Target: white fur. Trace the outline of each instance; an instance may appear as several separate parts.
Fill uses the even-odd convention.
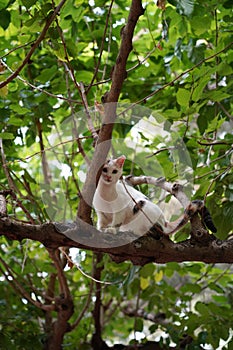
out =
[[[148,200],[146,196],[132,187],[124,183],[124,180],[120,180],[125,157],[123,156],[105,163],[93,200],[93,204],[98,216],[97,228],[100,230],[116,233],[118,231],[131,231],[138,235],[144,235],[155,223],[160,225],[163,230],[165,230],[166,223],[165,222],[164,216],[160,208],[155,204]],[[135,215],[133,210],[139,201],[143,201],[145,202],[141,209],[140,208]]]

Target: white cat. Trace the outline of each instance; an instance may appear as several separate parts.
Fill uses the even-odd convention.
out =
[[[97,188],[93,200],[93,204],[97,214],[98,219],[97,226],[98,230],[115,233],[118,231],[130,231],[137,235],[143,235],[149,231],[154,226],[160,232],[166,234],[172,234],[183,221],[183,217],[172,223],[166,222],[162,211],[157,205],[153,203],[143,194],[132,187],[126,184],[122,178],[123,165],[126,158],[122,155],[116,159],[108,160],[103,167]]]
[[[122,177],[123,167],[126,157],[122,155],[116,159],[109,160],[104,164],[97,188],[93,200],[93,204],[96,211],[98,219],[97,226],[99,230],[115,233],[118,231],[130,231],[137,235],[143,235],[150,231],[153,233],[161,233],[168,235],[177,231],[186,224],[195,213],[201,214],[203,223],[213,232],[217,232],[208,209],[204,206],[204,202],[200,200],[195,200],[190,203],[180,218],[172,222],[167,222],[160,208],[152,202],[143,194],[132,187],[126,184]]]

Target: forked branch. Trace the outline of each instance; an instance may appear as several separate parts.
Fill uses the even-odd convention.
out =
[[[111,146],[112,131],[116,117],[116,107],[124,81],[126,77],[126,66],[128,57],[132,49],[132,41],[135,28],[139,18],[144,12],[142,5],[141,0],[132,0],[132,1],[127,22],[121,33],[121,43],[117,58],[116,59],[116,63],[113,68],[112,73],[112,84],[109,92],[104,96],[105,108],[103,121],[98,136],[98,140],[83,189],[77,216],[86,222],[91,223],[91,208],[90,204],[92,201],[96,187],[96,182],[98,178],[99,169],[104,163]]]

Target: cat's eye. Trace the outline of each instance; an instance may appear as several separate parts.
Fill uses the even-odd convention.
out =
[[[114,174],[116,174],[118,171],[116,169],[111,172]]]
[[[103,168],[102,171],[105,173],[107,173],[107,168]]]

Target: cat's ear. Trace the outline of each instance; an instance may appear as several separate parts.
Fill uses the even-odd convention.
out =
[[[126,157],[123,155],[119,157],[116,159],[116,163],[121,169],[123,167]]]

